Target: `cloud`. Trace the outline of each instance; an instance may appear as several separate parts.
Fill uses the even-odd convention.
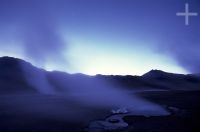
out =
[[[16,0],[2,0],[0,6],[0,17],[1,21],[0,24],[1,32],[0,30],[1,38],[1,42],[0,47],[5,47],[9,44],[10,48],[19,47],[23,48],[25,56],[26,56],[36,63],[42,66],[48,61],[64,62],[65,60],[63,53],[66,49],[66,45],[62,38],[60,34],[59,28],[60,28],[59,22],[60,22],[57,18],[58,13],[56,9],[53,5],[53,1],[49,1],[29,0],[28,1],[22,0],[14,1]],[[16,42],[12,43],[13,44],[8,43],[11,40]]]

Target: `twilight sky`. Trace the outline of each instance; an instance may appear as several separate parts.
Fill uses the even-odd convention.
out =
[[[75,73],[79,72],[92,75],[97,74],[124,74],[140,75],[152,69],[158,69],[170,72],[183,73],[200,73],[200,0],[153,0],[149,1],[145,0],[0,0],[0,56],[11,56],[21,58],[31,62],[35,65],[50,70],[61,70],[71,73]],[[176,16],[176,12],[185,12],[185,3],[189,3],[189,11],[198,13],[197,17],[189,17],[189,25],[185,26],[185,17]]]

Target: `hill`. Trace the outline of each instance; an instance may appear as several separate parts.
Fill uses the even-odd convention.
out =
[[[81,86],[88,87],[95,86],[95,82],[98,80],[108,83],[113,86],[119,88],[130,90],[156,90],[154,89],[161,90],[200,90],[200,76],[197,74],[193,74],[185,75],[181,74],[169,73],[163,71],[157,70],[152,70],[145,74],[141,76],[131,76],[129,75],[125,76],[115,75],[117,76],[112,75],[108,76],[103,75],[89,76],[82,74],[70,74],[62,72],[56,71],[50,72],[40,69],[25,61],[20,59],[9,57],[0,57],[0,90],[1,94],[8,94],[28,92],[29,93],[47,93],[60,92],[67,91],[70,87],[77,88]]]

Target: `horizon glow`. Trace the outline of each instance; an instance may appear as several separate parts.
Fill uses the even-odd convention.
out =
[[[189,26],[185,26],[183,17],[177,17],[176,13],[184,11],[184,6],[187,0],[167,1],[158,0],[157,2],[130,0],[114,0],[104,1],[98,0],[94,1],[90,0],[82,1],[58,1],[52,0],[48,2],[42,0],[38,1],[31,0],[28,2],[24,0],[19,2],[13,1],[11,2],[5,1],[0,4],[0,16],[1,20],[0,25],[0,56],[10,56],[20,58],[32,63],[33,65],[50,71],[55,70],[71,73],[82,73],[90,75],[100,74],[111,75],[141,75],[152,69],[157,69],[169,72],[186,74],[199,72],[199,50],[200,45],[199,32],[200,17],[191,17]],[[188,3],[190,6],[190,12],[200,12],[199,3],[197,0],[192,0]]]

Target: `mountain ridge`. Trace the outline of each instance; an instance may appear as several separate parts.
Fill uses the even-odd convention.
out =
[[[4,62],[6,62],[12,64],[16,63],[17,65],[17,63],[20,64],[20,63],[28,65],[34,67],[38,69],[44,70],[48,72],[60,72],[68,74],[71,74],[63,71],[54,70],[52,71],[48,71],[42,68],[40,68],[36,66],[35,66],[29,62],[19,58],[12,57],[6,56],[2,56],[4,57],[0,57],[0,62],[0,66],[2,65],[1,63]],[[172,74],[187,75],[187,74],[174,73],[162,71],[162,70],[153,69],[149,71],[150,72],[145,73],[142,75],[141,76],[147,76],[147,74],[152,74],[161,73],[166,74],[164,73]],[[107,75],[101,74],[97,74],[92,76],[102,76],[100,75],[105,76],[138,76],[140,75]],[[74,73],[70,75],[82,74],[81,75],[91,76],[93,75],[89,75],[81,73]],[[194,73],[196,76],[196,74],[199,75],[199,73]],[[193,75],[192,73],[191,75]]]
[[[79,85],[85,87],[94,85],[94,82],[98,80],[102,80],[111,84],[116,87],[120,87],[121,88],[130,90],[141,89],[151,89],[174,90],[200,90],[200,76],[196,76],[196,74],[188,74],[186,75],[182,74],[170,73],[159,70],[152,70],[148,72],[141,76],[125,75],[127,76],[117,75],[100,75],[90,76],[83,74],[70,74],[65,72],[59,71],[52,71],[50,72],[40,68],[33,66],[32,64],[21,59],[10,57],[0,57],[0,84],[1,88],[0,89],[1,93],[9,93],[13,91],[16,92],[22,91],[26,91],[36,93],[40,92],[35,87],[40,84],[45,85],[51,86],[55,91],[65,91],[69,87],[79,87]],[[33,80],[33,82],[29,82]]]

